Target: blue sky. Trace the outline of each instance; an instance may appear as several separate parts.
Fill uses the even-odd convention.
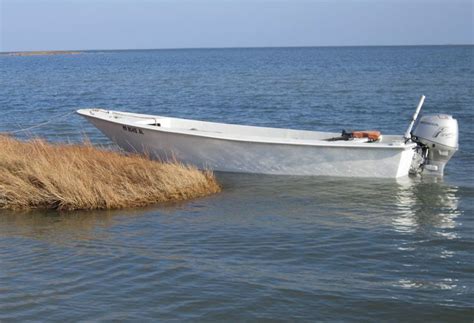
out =
[[[446,44],[474,44],[474,0],[275,0],[134,0],[0,0],[0,51],[41,50],[175,48],[217,47],[306,46],[391,45]]]

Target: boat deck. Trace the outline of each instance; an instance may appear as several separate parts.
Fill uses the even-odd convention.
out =
[[[366,138],[346,140],[329,141],[330,139],[341,136],[341,133],[289,129],[251,126],[234,124],[228,124],[160,116],[139,114],[98,109],[84,109],[78,111],[79,114],[93,117],[131,126],[135,126],[140,128],[198,136],[211,137],[219,139],[259,142],[265,142],[295,144],[303,144],[331,146],[364,146],[369,145],[373,147],[402,147],[411,146],[411,144],[405,144],[404,139],[402,135],[384,135],[377,141],[369,142]]]

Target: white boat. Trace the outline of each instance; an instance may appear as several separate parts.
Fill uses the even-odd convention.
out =
[[[438,175],[443,175],[444,166],[457,149],[457,121],[450,116],[444,115],[427,116],[422,118],[412,134],[411,130],[425,97],[422,98],[406,135],[380,135],[376,132],[338,133],[249,126],[209,122],[160,116],[139,114],[98,109],[82,109],[77,111],[125,151],[146,154],[153,158],[163,160],[176,160],[205,169],[227,172],[296,175],[396,178],[406,176],[411,172],[432,173]]]

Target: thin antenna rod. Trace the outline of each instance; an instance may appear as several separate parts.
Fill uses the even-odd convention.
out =
[[[411,139],[411,132],[414,125],[418,117],[418,115],[421,109],[425,99],[425,97],[426,96],[422,95],[419,102],[415,112],[410,123],[408,128],[405,133],[404,138],[408,140],[409,139]]]

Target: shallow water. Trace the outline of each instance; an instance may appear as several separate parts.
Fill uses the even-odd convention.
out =
[[[420,95],[426,94],[425,112],[451,112],[460,122],[460,150],[448,165],[444,180],[424,179],[381,180],[223,174],[217,174],[225,189],[218,195],[179,204],[128,210],[59,214],[49,211],[20,212],[0,211],[0,319],[89,320],[107,319],[250,320],[266,319],[345,320],[443,320],[472,322],[474,291],[474,190],[473,171],[474,152],[473,109],[473,46],[457,47],[387,47],[130,51],[118,52],[92,52],[75,56],[0,57],[0,132],[30,127],[81,107],[101,106],[114,109],[238,123],[337,131],[344,128],[378,128],[384,133],[403,133]],[[49,139],[77,141],[87,135],[94,143],[109,145],[109,141],[78,116],[70,115],[19,136],[38,135]]]

